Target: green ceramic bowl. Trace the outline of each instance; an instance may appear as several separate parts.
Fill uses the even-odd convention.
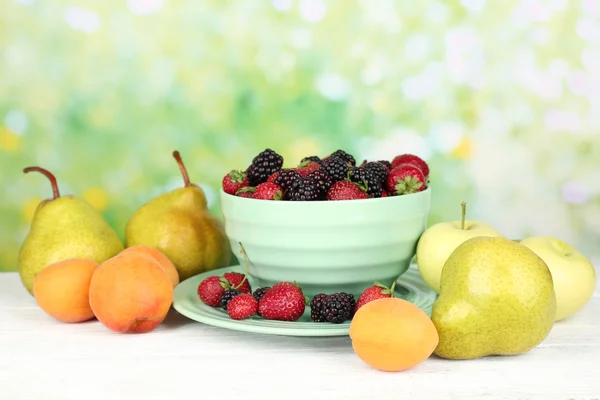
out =
[[[349,292],[357,296],[376,281],[389,285],[407,270],[415,253],[417,241],[425,229],[430,205],[430,188],[424,191],[408,195],[364,200],[300,202],[259,200],[233,196],[221,191],[220,195],[226,233],[230,240],[232,249],[241,265],[245,265],[244,257],[240,252],[240,241],[250,260],[249,273],[260,286],[271,286],[278,281],[296,281],[301,285],[306,295],[311,297],[317,293]]]

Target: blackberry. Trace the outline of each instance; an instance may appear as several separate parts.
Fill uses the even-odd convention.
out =
[[[384,165],[378,162],[367,162],[369,163],[365,164],[364,168],[370,171],[372,175],[376,178],[379,183],[383,185],[386,181],[387,180],[389,171],[388,170]]]
[[[391,170],[391,163],[389,161],[385,160],[381,160],[377,161],[377,162],[383,165],[389,170]]]
[[[340,158],[353,166],[356,166],[356,162],[354,157],[348,153],[341,149],[334,152],[329,156],[331,157],[335,157]]]
[[[246,174],[250,182],[251,186],[256,186],[261,183],[266,182],[269,177],[274,173],[280,170],[283,164],[283,157],[271,149],[268,148],[257,155],[253,160],[251,164],[247,169]]]
[[[316,183],[319,196],[320,199],[324,199],[327,193],[333,182],[330,176],[324,170],[321,169],[314,171],[307,176],[313,179]]]
[[[308,161],[312,161],[317,163],[320,164],[322,163],[322,160],[317,156],[310,156],[302,159],[300,163],[301,164]]]
[[[353,318],[356,302],[354,296],[351,294],[341,292],[328,295],[321,293],[314,296],[310,303],[311,313],[311,319],[315,322],[328,322],[336,324],[342,323]]]
[[[284,192],[285,192],[292,183],[296,180],[303,177],[295,170],[291,169],[282,169],[274,180],[274,183],[280,186]]]
[[[343,180],[347,175],[348,171],[350,167],[348,163],[338,157],[331,157],[322,161],[322,168],[332,179],[333,183]]]
[[[230,289],[228,290],[227,290],[221,295],[220,302],[221,307],[225,310],[227,310],[227,307],[230,301],[235,297],[241,294],[240,290],[234,289]]]
[[[311,201],[318,200],[319,195],[318,186],[316,181],[309,177],[305,177],[293,181],[286,191],[285,194],[285,199],[292,201]]]
[[[367,190],[367,194],[373,197],[381,197],[383,189],[382,184],[379,180],[379,178],[374,175],[371,170],[363,167],[352,167],[349,171],[348,176],[349,180],[362,186],[366,183]]]
[[[253,293],[253,297],[259,302],[267,291],[271,288],[269,287],[262,287],[255,289],[255,291]]]

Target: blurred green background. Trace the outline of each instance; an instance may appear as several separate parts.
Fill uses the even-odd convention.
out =
[[[422,156],[431,164],[433,196],[430,223],[459,218],[461,200],[468,200],[470,217],[485,220],[513,238],[549,234],[571,242],[590,257],[600,257],[600,4],[599,0],[415,1],[368,0],[178,1],[148,0],[61,1],[5,0],[0,3],[0,147],[0,270],[16,270],[18,251],[38,201],[51,195],[50,185],[40,174],[23,175],[23,166],[40,165],[56,173],[62,193],[82,196],[100,210],[121,236],[130,213],[150,198],[182,184],[172,151],[180,150],[193,180],[205,187],[214,214],[220,216],[217,194],[222,176],[232,168],[244,168],[257,153],[269,146],[283,155],[287,165],[295,165],[304,155],[325,155],[341,147],[359,159],[387,159],[408,151]]]

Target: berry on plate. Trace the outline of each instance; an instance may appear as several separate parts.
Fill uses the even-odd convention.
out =
[[[306,300],[300,286],[291,282],[279,282],[272,286],[263,296],[259,303],[258,313],[264,318],[270,320],[291,321],[296,321],[302,316],[305,310]]]
[[[199,285],[197,289],[197,293],[200,299],[206,304],[210,306],[215,307],[219,306],[221,297],[225,290],[225,288],[228,284],[222,277],[218,276],[210,276],[202,281]]]
[[[311,319],[315,322],[327,322],[337,324],[342,323],[348,320],[351,320],[354,314],[355,304],[355,300],[353,295],[347,293],[341,292],[328,295],[322,293],[314,296],[310,303],[311,313]]]
[[[249,282],[244,274],[237,272],[226,272],[223,276],[230,284],[231,288],[236,289],[243,293],[252,293],[251,287]]]
[[[283,195],[282,188],[278,185],[274,183],[269,182],[265,182],[258,185],[254,193],[254,198],[264,200],[282,200]]]
[[[427,188],[426,179],[422,171],[417,167],[412,164],[401,164],[395,168],[390,172],[387,180],[386,187],[388,194],[395,195],[399,195],[410,194],[422,191]]]
[[[374,285],[369,287],[363,291],[356,302],[355,313],[360,308],[366,304],[372,301],[383,298],[388,298],[393,297],[394,290],[396,283],[395,281],[392,285],[391,288],[389,288],[382,284],[377,281]]]
[[[234,195],[240,189],[245,186],[249,186],[249,181],[246,175],[243,171],[236,170],[232,170],[226,175],[224,177],[222,181],[222,187],[225,193]]]
[[[326,199],[331,201],[342,200],[347,200],[368,199],[369,197],[367,193],[357,184],[352,182],[346,181],[340,181],[333,184],[330,188],[327,194]]]
[[[238,290],[234,289],[228,289],[230,290],[225,290],[220,299],[220,306],[225,310],[227,310],[229,302],[234,298],[242,294],[243,293]]]
[[[411,164],[417,167],[422,171],[426,179],[430,173],[428,164],[421,158],[415,155],[411,154],[403,154],[397,156],[392,160],[391,167],[392,170],[400,165],[405,164]]]
[[[230,300],[227,306],[227,312],[230,318],[237,320],[248,318],[256,314],[258,307],[258,302],[252,295],[244,293],[236,296]]]

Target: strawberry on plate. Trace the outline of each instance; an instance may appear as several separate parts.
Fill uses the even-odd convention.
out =
[[[331,201],[342,200],[347,200],[368,199],[369,197],[365,190],[357,184],[346,180],[342,180],[335,183],[330,187],[327,193],[326,199]]]
[[[357,301],[355,307],[355,313],[363,306],[368,303],[375,300],[383,298],[388,298],[393,297],[394,290],[396,283],[395,281],[392,285],[390,289],[377,281],[374,285],[369,287],[362,292]]]
[[[430,172],[428,164],[421,158],[413,154],[403,154],[397,156],[392,160],[391,167],[392,170],[400,165],[405,164],[411,164],[417,167],[422,171],[425,178],[428,178]]]
[[[402,164],[390,171],[386,184],[386,187],[388,194],[393,196],[398,195],[411,194],[425,190],[427,186],[425,177],[421,169],[411,164]]]
[[[263,318],[271,320],[290,321],[296,321],[302,316],[305,310],[306,300],[300,286],[291,282],[279,282],[272,286],[263,296],[259,302],[258,312]]]
[[[227,193],[234,195],[241,188],[249,185],[249,181],[246,175],[243,171],[237,170],[233,170],[223,177],[222,184],[223,191]]]
[[[243,293],[232,298],[229,302],[227,306],[227,312],[230,318],[237,320],[245,319],[255,315],[258,309],[258,302],[253,296],[249,294]]]
[[[283,196],[283,192],[281,186],[271,182],[266,182],[259,184],[254,192],[254,198],[264,200],[282,200]]]
[[[236,272],[226,272],[223,276],[230,284],[232,288],[244,293],[252,293],[252,289],[248,280],[244,274]]]

